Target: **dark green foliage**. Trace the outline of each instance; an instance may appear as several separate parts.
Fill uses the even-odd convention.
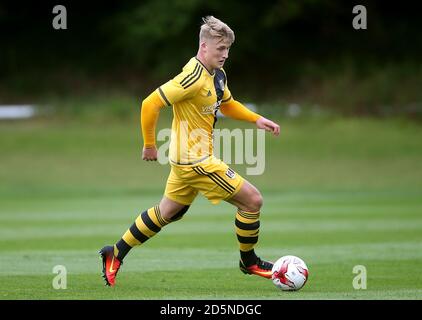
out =
[[[420,113],[420,71],[422,49],[421,22],[419,18],[417,4],[412,2],[360,1],[368,10],[368,29],[357,31],[352,26],[354,1],[311,0],[295,1],[254,1],[146,0],[142,1],[93,1],[85,2],[63,1],[68,13],[68,29],[60,31],[52,29],[52,8],[56,3],[47,1],[23,4],[12,1],[0,3],[0,102],[22,96],[31,97],[53,93],[76,95],[82,90],[105,90],[109,87],[118,87],[143,95],[177,73],[188,59],[196,54],[201,17],[211,14],[226,22],[237,34],[226,66],[231,87],[238,97],[255,101],[272,101],[276,99],[315,104],[341,110],[345,113],[373,114],[398,113],[403,107]],[[343,106],[344,97],[356,87],[360,98],[352,98]]]

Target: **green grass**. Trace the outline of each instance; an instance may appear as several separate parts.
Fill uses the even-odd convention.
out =
[[[260,189],[264,197],[261,222],[262,226],[257,251],[262,257],[273,260],[283,255],[293,254],[305,259],[310,271],[309,281],[301,291],[290,293],[278,291],[269,280],[243,275],[237,268],[238,254],[233,222],[235,211],[227,202],[215,207],[199,196],[183,220],[168,226],[156,237],[130,253],[121,269],[116,288],[104,288],[97,251],[104,245],[114,243],[131,224],[139,213],[157,203],[161,197],[169,167],[140,161],[140,140],[137,121],[104,123],[35,121],[0,123],[0,278],[2,285],[0,299],[422,299],[422,278],[419,271],[422,267],[422,127],[412,123],[395,120],[382,121],[335,118],[316,121],[311,119],[281,120],[282,134],[278,139],[267,136],[265,173],[261,176],[246,177]],[[54,265],[64,265],[68,271],[67,290],[55,290],[52,286]],[[354,265],[364,265],[367,270],[367,290],[355,290],[352,285]],[[238,172],[244,175],[246,167],[237,165]],[[235,122],[220,121],[230,127],[235,127]]]

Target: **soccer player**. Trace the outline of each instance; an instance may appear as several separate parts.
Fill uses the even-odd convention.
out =
[[[160,203],[144,211],[138,216],[133,224],[113,246],[106,246],[99,251],[103,264],[103,276],[107,285],[114,286],[117,273],[125,257],[133,247],[143,244],[167,225],[182,218],[199,192],[215,204],[223,200],[233,204],[237,209],[235,220],[235,226],[240,252],[239,268],[244,274],[252,274],[271,279],[272,263],[261,259],[256,255],[254,248],[258,240],[260,211],[263,201],[260,192],[250,183],[213,155],[213,131],[217,118],[218,109],[227,117],[255,123],[257,127],[279,136],[279,125],[253,112],[234,99],[227,85],[227,78],[223,67],[235,38],[234,33],[225,23],[212,16],[206,16],[203,20],[199,36],[199,48],[196,56],[191,58],[180,74],[159,87],[142,102],[141,115],[141,125],[144,145],[141,159],[148,161],[157,161],[157,153],[155,134],[155,129],[160,110],[171,105],[174,113],[169,154],[171,168],[164,195]]]

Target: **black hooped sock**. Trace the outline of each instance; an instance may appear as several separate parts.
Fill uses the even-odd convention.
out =
[[[245,252],[244,251],[240,251],[241,259],[243,263],[246,267],[248,267],[256,263],[256,262],[258,258],[253,249],[249,251]]]

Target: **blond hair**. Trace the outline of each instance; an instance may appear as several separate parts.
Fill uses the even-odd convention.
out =
[[[227,40],[231,43],[234,43],[235,37],[233,30],[226,24],[213,16],[207,16],[202,18],[203,22],[200,29],[199,39],[202,41],[206,39],[216,38],[220,38],[222,42],[222,40]]]

